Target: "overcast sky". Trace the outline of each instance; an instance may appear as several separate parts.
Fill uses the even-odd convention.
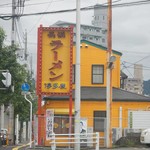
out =
[[[125,68],[123,70],[129,77],[133,77],[133,64],[137,62],[139,64],[143,64],[143,76],[144,80],[150,80],[150,1],[148,4],[119,7],[114,7],[112,10],[113,17],[112,20],[112,48],[122,53],[123,55],[121,59],[121,68]],[[35,16],[21,17],[17,22],[18,33],[20,36],[20,42],[22,47],[24,47],[23,40],[23,32],[27,29],[28,37],[28,50],[29,54],[33,56],[33,69],[36,70],[36,62],[37,40],[37,29],[41,24],[44,26],[49,26],[59,20],[71,22],[76,23],[76,12],[69,12],[67,13],[54,14],[42,15]],[[26,0],[24,10],[22,8],[19,12],[23,11],[24,14],[31,13],[42,12],[63,10],[69,9],[76,8],[76,0]],[[85,24],[90,25],[93,18],[94,12],[92,9],[87,11],[81,11],[81,24]],[[7,36],[6,43],[10,43],[11,39],[11,20],[3,21],[5,20],[0,19],[0,26],[3,27],[6,32]],[[0,0],[0,14],[6,14],[11,13],[11,6],[12,0]],[[97,4],[103,4],[107,2],[107,0],[81,0],[81,7],[91,6]],[[144,0],[114,0],[112,4],[120,4],[129,2],[146,1]]]

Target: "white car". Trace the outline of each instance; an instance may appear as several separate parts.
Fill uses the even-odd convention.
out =
[[[146,129],[141,132],[140,141],[143,145],[144,144],[150,145],[150,128]]]

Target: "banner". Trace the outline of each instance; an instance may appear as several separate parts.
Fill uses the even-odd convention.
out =
[[[53,132],[54,116],[54,110],[52,109],[47,109],[46,112],[46,140],[50,140],[52,136]]]

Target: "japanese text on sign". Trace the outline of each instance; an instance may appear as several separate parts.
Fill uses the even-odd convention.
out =
[[[61,70],[63,63],[63,61],[58,59],[58,51],[62,49],[60,48],[64,45],[63,44],[61,40],[52,40],[50,43],[51,48],[52,46],[51,50],[53,53],[53,61],[50,68],[49,69],[50,76],[49,80],[52,81],[54,81],[58,79],[63,76],[63,73],[59,73],[58,75],[58,71],[55,70],[57,69]],[[54,31],[49,31],[48,36],[50,38],[57,38],[55,37],[61,38],[65,38],[65,32],[63,31],[59,31],[56,35]]]
[[[46,140],[50,140],[52,138],[53,130],[54,116],[54,110],[52,109],[47,109],[46,112]]]

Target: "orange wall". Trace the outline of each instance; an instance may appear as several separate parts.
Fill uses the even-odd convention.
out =
[[[106,85],[106,78],[107,60],[107,51],[90,45],[87,47],[84,46],[88,44],[82,43],[81,52],[81,60],[80,64],[81,70],[81,86],[100,86],[105,87]],[[104,84],[91,84],[92,80],[92,64],[99,64],[104,65]],[[114,64],[114,68],[112,72],[112,78],[113,76],[112,85],[114,87],[120,87],[120,55],[113,54],[115,57],[116,55],[116,60]],[[73,64],[75,64],[76,59],[75,52],[75,48],[77,47],[74,47],[73,52]]]
[[[122,128],[128,128],[128,110],[138,110],[136,109],[144,110],[142,109],[146,110],[150,104],[149,102],[112,102],[112,118],[111,120],[112,124],[112,128],[116,128],[119,127],[119,108],[122,107]],[[94,119],[94,111],[106,111],[106,102],[104,101],[94,101],[90,100],[92,101],[81,101],[81,118],[87,118],[88,126],[89,127],[93,127],[94,123],[93,121]],[[54,109],[54,114],[56,109],[69,109],[69,100],[67,101],[54,101],[50,100],[52,101],[47,101],[47,104],[44,106],[45,110],[48,109]],[[45,141],[44,139],[45,146],[46,146],[50,145],[50,141]],[[45,133],[44,135],[42,131],[41,138],[42,140],[44,136],[45,138]],[[73,109],[74,107],[74,101],[73,103]],[[41,128],[44,130],[45,132],[45,128]],[[66,114],[68,114],[67,112]],[[43,122],[44,124],[44,121]]]
[[[145,110],[150,106],[150,102],[112,102],[112,127],[119,127],[119,108],[122,107],[122,122],[123,128],[127,128],[128,126],[128,110],[139,110],[137,109]],[[93,116],[95,110],[100,111],[98,110],[105,111],[106,109],[106,105],[105,101],[100,101],[102,102],[96,101],[81,101],[81,118],[87,118],[88,120],[88,126],[93,126]],[[69,101],[49,101],[46,106],[46,109],[61,109],[68,108],[69,110]],[[74,102],[73,104],[73,109],[74,107]]]

